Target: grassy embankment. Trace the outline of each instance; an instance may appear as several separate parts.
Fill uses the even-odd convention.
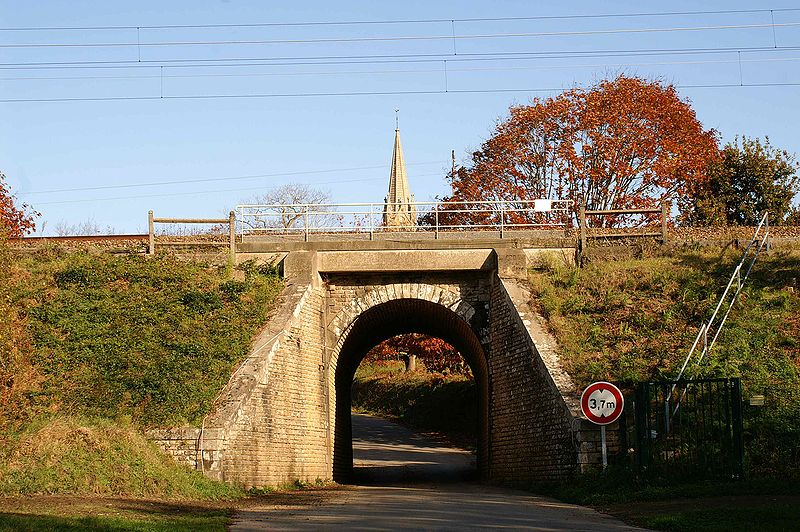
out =
[[[551,266],[530,273],[534,302],[545,317],[559,344],[562,362],[580,387],[594,380],[611,380],[629,388],[637,381],[673,377],[689,350],[700,325],[710,314],[740,255],[734,252],[715,254],[686,252],[669,256],[593,264],[581,269]],[[744,397],[761,393],[767,398],[764,408],[744,406],[747,473],[756,476],[800,475],[800,365],[800,294],[797,289],[797,280],[800,275],[800,253],[774,251],[759,259],[712,353],[698,370],[688,374],[710,377],[742,377]]]
[[[752,478],[737,482],[701,482],[690,484],[656,485],[641,485],[626,472],[610,470],[604,474],[586,475],[572,482],[557,486],[540,486],[535,490],[566,501],[591,506],[620,518],[629,523],[656,530],[690,532],[698,530],[724,532],[736,530],[756,530],[773,531],[794,530],[800,516],[800,490],[795,482],[786,479]]]
[[[417,362],[419,370],[405,373],[403,362],[397,361],[363,362],[357,370],[353,385],[353,408],[357,411],[370,413],[397,420],[418,430],[440,433],[456,446],[475,450],[477,438],[477,392],[472,378],[464,375],[444,375],[426,371],[422,362]]]
[[[206,479],[198,473],[179,466],[143,438],[142,431],[153,426],[199,425],[236,363],[245,356],[252,336],[264,322],[282,283],[272,272],[247,268],[245,281],[230,281],[224,271],[195,263],[179,262],[168,257],[114,256],[45,248],[21,256],[0,248],[0,381],[0,495],[37,494],[73,494],[93,496],[126,496],[179,499],[225,499],[243,495],[240,489]]]
[[[800,475],[800,353],[800,295],[797,290],[797,279],[800,275],[800,253],[776,251],[760,258],[712,354],[694,376],[741,376],[745,395],[765,394],[766,406],[744,408],[747,480],[736,483],[710,483],[653,486],[639,484],[629,473],[612,471],[555,488],[553,494],[570,501],[596,506],[636,524],[661,530],[783,530],[792,528],[800,516],[800,494],[795,481]],[[739,257],[738,253],[684,253],[671,256],[592,264],[580,270],[550,265],[530,273],[534,299],[560,344],[561,360],[580,387],[594,380],[612,380],[630,388],[637,380],[671,378],[687,353],[702,321],[707,318]]]

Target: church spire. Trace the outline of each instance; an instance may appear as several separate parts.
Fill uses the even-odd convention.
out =
[[[389,181],[389,188],[384,207],[384,225],[388,227],[406,228],[411,229],[416,226],[416,207],[413,203],[413,196],[410,192],[404,159],[398,124],[396,124],[393,153]]]
[[[410,197],[409,188],[402,147],[399,129],[395,129],[395,135],[392,162],[389,179],[389,193],[387,199],[389,203],[406,203],[410,202]]]

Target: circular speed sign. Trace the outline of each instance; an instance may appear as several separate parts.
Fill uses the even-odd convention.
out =
[[[600,425],[607,425],[612,423],[618,419],[623,411],[624,403],[624,399],[620,390],[613,384],[606,382],[595,382],[588,386],[581,395],[581,405],[582,411],[587,418],[594,423]]]

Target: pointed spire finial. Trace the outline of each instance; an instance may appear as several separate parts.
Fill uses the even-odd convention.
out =
[[[395,109],[396,117],[396,130],[399,130],[399,109]]]

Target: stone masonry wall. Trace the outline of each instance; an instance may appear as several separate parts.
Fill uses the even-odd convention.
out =
[[[366,300],[369,296],[381,301],[392,299],[411,298],[418,298],[443,304],[449,308],[456,306],[462,301],[470,305],[484,319],[480,327],[485,327],[489,304],[491,283],[489,274],[455,272],[457,273],[421,273],[363,274],[352,275],[342,274],[326,276],[327,297],[326,302],[327,327],[334,334],[333,339],[338,342],[344,329],[359,312],[375,303]],[[483,330],[484,338],[488,338],[486,334],[489,330]],[[347,319],[343,320],[342,315],[348,315]]]
[[[147,436],[178,461],[201,470],[209,477],[235,483],[245,487],[279,485],[298,480],[311,481],[331,478],[330,455],[327,426],[325,384],[321,361],[322,346],[321,291],[307,283],[289,283],[281,295],[277,307],[269,322],[254,341],[249,356],[234,373],[216,401],[214,409],[205,419],[202,428],[151,430]]]
[[[322,330],[321,315],[322,295],[320,289],[311,289],[296,315],[282,336],[282,340],[269,365],[268,373],[241,407],[236,420],[227,430],[224,448],[223,480],[238,482],[246,487],[284,484],[296,480],[311,481],[331,478],[330,446],[326,410],[327,406],[322,358]]]
[[[198,445],[200,433],[200,429],[193,427],[181,428],[155,429],[147,431],[147,437],[157,445],[167,454],[171,456],[179,463],[188,466],[193,469],[199,469],[199,452]]]
[[[552,377],[506,287],[514,282],[496,278],[493,288],[490,320],[491,342],[489,366],[492,389],[491,402],[491,447],[490,476],[494,481],[513,484],[535,481],[561,480],[577,472],[578,455],[573,432],[575,416]]]

